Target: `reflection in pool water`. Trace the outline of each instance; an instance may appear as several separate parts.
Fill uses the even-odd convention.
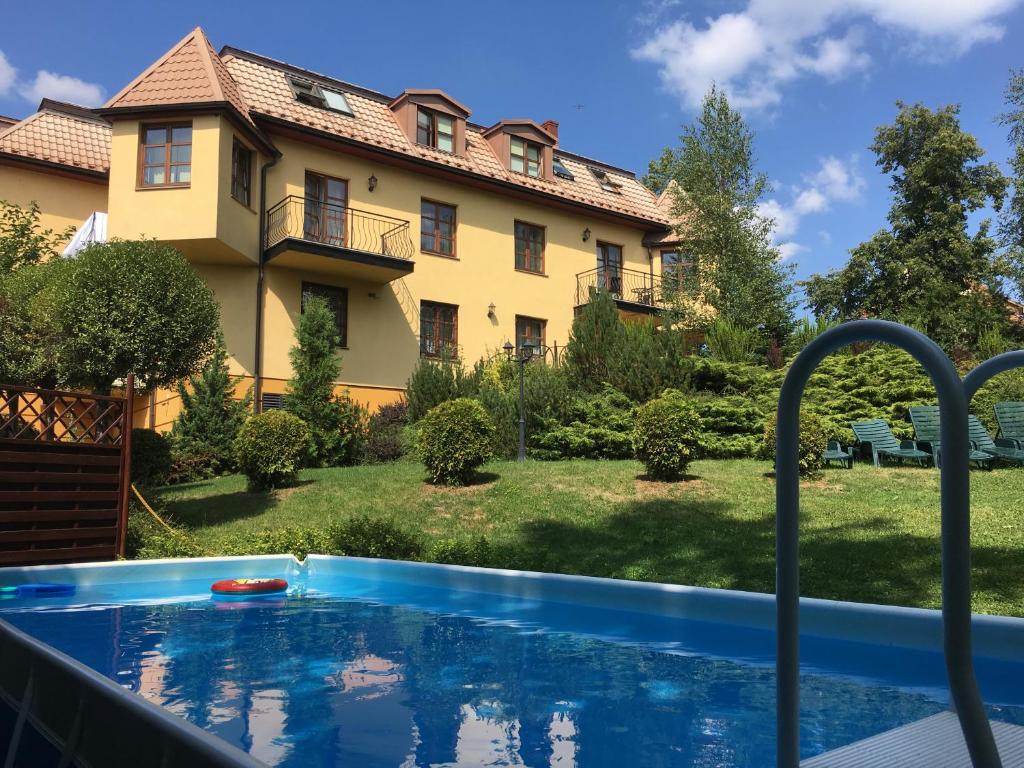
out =
[[[136,692],[275,765],[392,767],[463,766],[560,766],[767,766],[774,762],[774,676],[770,663],[771,634],[744,629],[747,655],[731,660],[680,651],[679,645],[656,641],[610,641],[597,636],[361,600],[309,595],[227,611],[208,600],[152,605],[103,606],[6,614],[6,618]],[[897,688],[824,672],[807,676],[803,686],[805,752],[814,754],[945,709],[940,687]],[[687,633],[688,622],[666,619],[674,634]],[[941,676],[941,659],[927,659]]]

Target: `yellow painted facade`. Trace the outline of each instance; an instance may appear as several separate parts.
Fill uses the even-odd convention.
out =
[[[399,397],[420,356],[421,302],[457,306],[457,353],[468,364],[499,352],[506,341],[515,343],[517,316],[544,321],[545,344],[565,346],[578,303],[577,275],[596,269],[600,243],[619,245],[624,269],[642,277],[661,274],[660,248],[644,244],[651,231],[666,228],[655,214],[630,214],[629,204],[598,211],[593,197],[536,191],[527,185],[460,174],[442,164],[429,165],[322,135],[309,139],[292,124],[242,114],[226,92],[201,106],[156,104],[101,109],[111,126],[108,186],[40,174],[0,173],[0,196],[20,202],[39,199],[47,226],[81,223],[92,211],[107,211],[109,238],[155,238],[181,249],[219,301],[231,372],[251,384],[258,372],[264,394],[282,393],[292,372],[288,356],[299,316],[304,282],[333,286],[347,290],[347,341],[342,351],[341,389],[345,388],[372,410]],[[264,250],[261,243],[261,199],[266,211],[290,196],[305,197],[307,172],[347,181],[346,208],[406,222],[413,269],[386,258],[363,259],[327,244]],[[190,183],[179,187],[143,187],[140,182],[140,144],[145,126],[187,123],[192,126]],[[421,206],[425,199],[456,210],[454,258],[420,250]],[[516,269],[515,224],[520,221],[544,228],[544,274]],[[137,414],[138,422],[168,429],[177,412],[178,400],[174,392],[158,392]],[[232,196],[233,143],[240,142],[252,151],[249,204]],[[304,240],[301,207],[287,235]],[[594,184],[586,159],[575,157],[577,171]],[[267,164],[266,194],[261,196],[261,169]],[[557,141],[557,123],[553,129],[546,140]],[[182,59],[176,66],[188,68],[190,59]],[[263,339],[257,352],[258,322]]]
[[[106,210],[108,190],[105,181],[61,175],[42,169],[37,170],[5,164],[0,166],[0,199],[25,207],[35,201],[41,206],[40,221],[41,226],[59,233],[70,227],[78,228],[93,212]]]

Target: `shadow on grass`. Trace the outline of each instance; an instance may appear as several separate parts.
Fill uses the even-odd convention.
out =
[[[199,528],[227,523],[241,519],[257,517],[278,505],[278,499],[274,492],[233,492],[198,498],[185,498],[166,501],[166,509],[174,521],[189,528]],[[303,481],[293,488],[303,485],[309,481]]]
[[[624,503],[617,511],[593,524],[551,519],[523,523],[506,549],[495,553],[507,566],[568,573],[629,578],[765,592],[774,592],[775,546],[775,520],[773,514],[752,520],[728,514],[734,505],[717,500],[696,499],[674,500],[655,499]],[[912,606],[936,605],[941,575],[939,537],[913,535],[894,530],[891,519],[879,516],[801,534],[801,592],[804,596]],[[973,551],[974,592],[980,608],[995,609],[1024,616],[1024,559],[1014,547],[976,546]]]
[[[424,476],[423,481],[425,485],[434,490],[448,490],[457,491],[466,489],[470,489],[480,486],[491,484],[500,479],[500,474],[493,472],[475,471],[467,483],[463,485],[447,485],[439,483],[432,483],[429,476]]]

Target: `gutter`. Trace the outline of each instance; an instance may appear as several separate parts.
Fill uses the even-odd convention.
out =
[[[258,414],[262,412],[262,354],[263,302],[265,275],[266,216],[266,184],[268,172],[279,160],[279,155],[275,155],[261,166],[260,175],[259,232],[258,257],[258,275],[256,289],[256,309],[254,375],[254,413]]]

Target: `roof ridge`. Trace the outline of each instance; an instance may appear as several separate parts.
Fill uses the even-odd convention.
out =
[[[193,39],[197,32],[205,36],[201,28],[197,26],[145,69],[105,103],[102,108],[110,108],[142,82],[169,59],[183,49],[185,45]]]
[[[36,112],[49,111],[72,117],[99,123],[104,124],[108,123],[91,108],[73,103],[44,97],[40,102]]]

